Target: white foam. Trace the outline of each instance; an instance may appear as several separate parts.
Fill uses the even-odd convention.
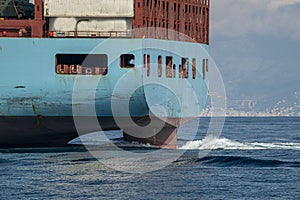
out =
[[[300,143],[265,143],[255,142],[251,143],[234,141],[229,139],[223,138],[204,138],[206,139],[196,141],[192,141],[188,142],[179,149],[190,150],[214,150],[218,149],[231,150],[255,150],[274,149],[279,149],[296,150],[300,150]]]
[[[187,142],[178,148],[184,150],[214,150],[218,149],[231,150],[256,150],[275,149],[298,150],[300,150],[300,143],[289,143],[279,142],[271,143],[251,142],[253,143],[247,142],[241,142],[232,140],[225,138],[217,138],[209,137],[202,140],[192,141]],[[108,139],[115,139],[122,138],[122,131],[110,131],[107,135],[98,132],[85,135],[75,139],[70,142],[71,144],[100,145],[108,143]]]

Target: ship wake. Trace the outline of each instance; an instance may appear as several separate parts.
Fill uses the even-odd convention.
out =
[[[178,148],[185,150],[267,150],[271,149],[280,150],[300,150],[300,143],[280,142],[267,143],[257,142],[241,142],[232,140],[225,138],[211,138],[207,139],[206,137],[206,139],[194,141],[190,141],[186,143],[180,147]]]

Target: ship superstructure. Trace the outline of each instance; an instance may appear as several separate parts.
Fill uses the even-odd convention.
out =
[[[180,33],[181,33],[191,38],[198,43],[209,44],[209,16],[210,0],[116,0],[112,1],[108,0],[88,0],[84,1],[60,0],[35,0],[34,9],[34,19],[23,20],[10,17],[8,21],[3,18],[0,22],[0,36],[5,37],[85,37],[89,38],[129,36],[139,38],[149,38],[181,40]],[[11,3],[11,0],[1,0],[0,5],[4,13],[5,8]],[[129,35],[132,29],[137,29],[145,27],[144,31],[134,35]],[[170,38],[169,30],[175,30],[177,34]],[[21,10],[31,10],[30,4],[26,8],[22,5]],[[159,28],[160,32],[154,30],[148,31],[149,27]],[[19,34],[21,28],[26,30],[26,34]],[[22,2],[24,5],[26,0],[17,0]],[[17,6],[15,12],[19,13]]]

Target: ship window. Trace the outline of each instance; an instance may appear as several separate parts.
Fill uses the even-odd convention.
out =
[[[166,77],[168,78],[172,78],[172,73],[173,69],[172,71],[173,58],[171,56],[167,56],[166,59]]]
[[[208,63],[208,59],[206,59],[206,71],[207,73],[209,68]]]
[[[150,55],[147,55],[147,76],[150,76]]]
[[[208,72],[208,59],[203,59],[203,79],[206,79],[206,72]]]
[[[146,68],[147,58],[146,60],[147,56],[148,55],[144,54],[143,59],[144,68]]]
[[[205,73],[206,69],[205,71],[206,66],[205,68],[206,62],[204,58],[203,60],[203,64],[202,69],[203,79],[205,79]]]
[[[196,60],[194,57],[192,60],[192,78],[195,79],[196,77]]]
[[[158,77],[161,77],[162,75],[162,57],[160,54],[158,57]]]
[[[132,54],[122,54],[120,57],[120,67],[123,68],[131,68],[135,67],[135,56]]]
[[[189,65],[188,58],[182,58],[182,78],[188,78]]]
[[[178,70],[179,74],[179,78],[182,78],[182,65],[180,63]]]
[[[172,70],[173,76],[171,77],[176,78],[176,64],[173,64],[173,72]]]
[[[55,66],[57,75],[58,74],[64,74],[83,75],[106,75],[108,72],[108,58],[106,54],[56,54],[55,60],[56,60]]]

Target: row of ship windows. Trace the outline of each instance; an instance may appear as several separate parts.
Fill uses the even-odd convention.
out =
[[[189,62],[189,58],[181,58],[181,64],[177,65],[173,62],[173,57],[171,56],[167,56],[166,55],[165,60],[166,61],[164,66],[166,67],[165,73],[167,78],[176,78],[177,73],[179,78],[189,78],[189,74],[190,64],[192,68],[191,78],[196,79],[196,75],[197,63],[196,58],[193,58],[191,63]],[[147,75],[149,78],[151,71],[151,56],[146,54],[144,54],[144,68],[147,68]],[[157,68],[158,66],[157,73],[158,77],[162,77],[163,58],[160,54],[157,58]],[[203,79],[205,79],[206,73],[207,71],[208,73],[208,59],[203,59]],[[178,71],[178,73],[175,72]]]
[[[101,75],[105,76],[108,72],[108,58],[106,54],[56,54],[56,73],[65,75],[69,74],[78,75]],[[167,78],[176,78],[177,73],[179,78],[189,78],[189,76],[196,79],[196,75],[197,63],[196,58],[193,58],[191,63],[190,63],[188,58],[181,58],[181,63],[177,66],[173,61],[173,56],[165,56],[165,74]],[[135,67],[135,56],[132,54],[122,54],[120,57],[120,68],[131,68]],[[151,69],[151,65],[156,62],[151,61],[151,56],[147,54],[144,54],[143,64],[147,71],[147,76],[150,76]],[[162,77],[163,69],[163,57],[160,55],[158,55],[157,60],[157,76]],[[208,70],[208,59],[203,59],[203,67],[202,71],[203,79],[205,79],[206,73]],[[191,75],[189,75],[189,70],[191,64],[192,71]],[[178,73],[175,72],[178,71]]]

